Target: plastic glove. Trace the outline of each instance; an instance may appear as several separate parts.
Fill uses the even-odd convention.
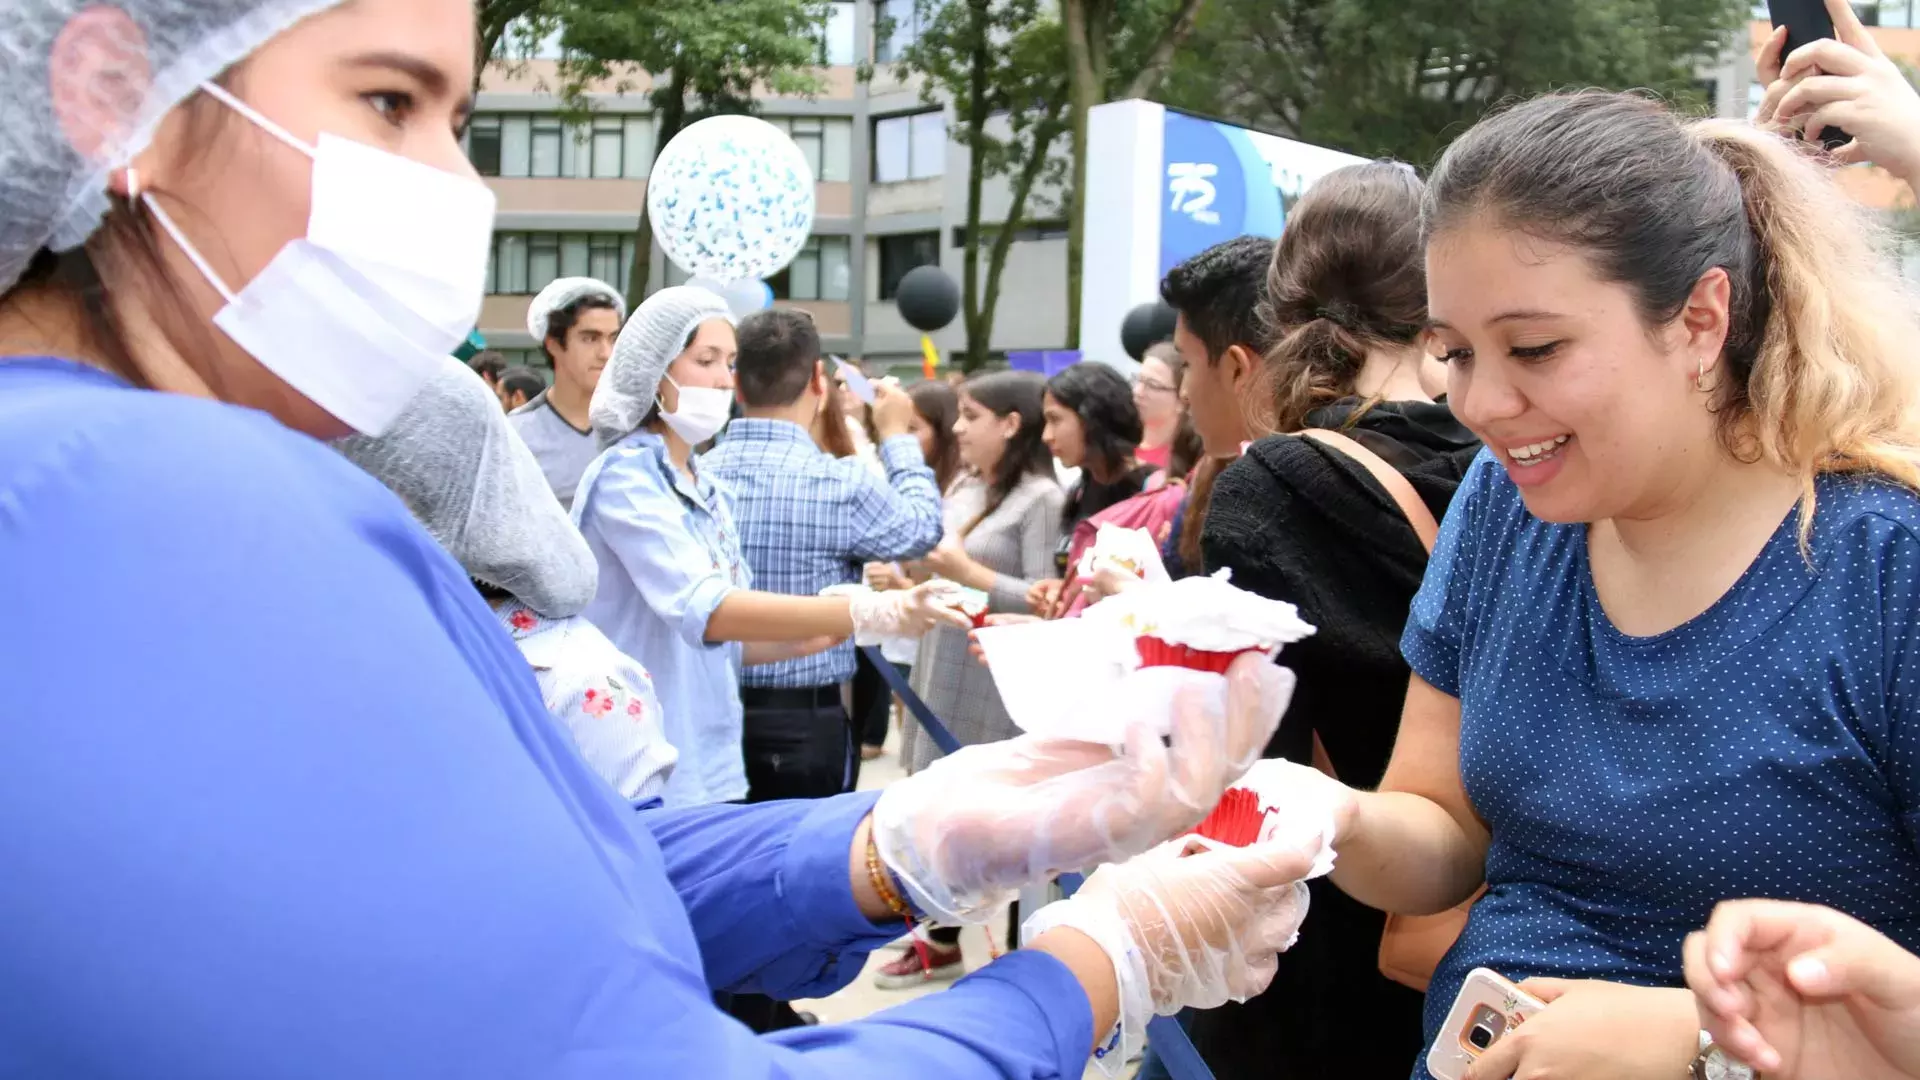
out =
[[[886,789],[872,814],[873,834],[880,856],[905,885],[913,902],[926,916],[943,923],[984,922],[1015,890],[1062,873],[1125,860],[1193,829],[1258,758],[1278,724],[1292,695],[1294,675],[1259,656],[1240,657],[1230,670],[1225,715],[1211,711],[1195,693],[1178,699],[1169,746],[1144,722],[1129,730],[1124,750],[1098,744],[1028,736],[967,748]]]
[[[1022,938],[1029,943],[1048,930],[1064,926],[1080,931],[1100,945],[1114,963],[1120,991],[1120,1022],[1116,1031],[1096,1047],[1095,1055],[1107,1075],[1113,1075],[1143,1042],[1145,1026],[1152,1015],[1169,1015],[1188,1007],[1206,1009],[1250,999],[1268,987],[1277,970],[1277,954],[1291,947],[1307,914],[1309,893],[1302,881],[1312,864],[1312,852],[1283,844],[1258,844],[1245,848],[1222,847],[1198,837],[1187,837],[1156,849],[1129,862],[1102,868],[1070,899],[1047,906],[1027,921]]]
[[[931,581],[905,591],[876,592],[863,586],[847,586],[831,590],[849,598],[856,643],[863,646],[880,644],[886,638],[918,638],[936,626],[947,625],[962,629],[971,628],[971,620],[953,606],[958,596],[958,588],[948,581]]]

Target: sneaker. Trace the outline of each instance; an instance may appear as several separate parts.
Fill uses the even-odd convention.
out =
[[[936,982],[952,981],[964,975],[966,971],[959,946],[947,947],[934,943],[925,943],[927,962],[923,964],[920,949],[913,947],[906,948],[899,957],[880,968],[873,980],[877,988],[885,990],[907,989]]]

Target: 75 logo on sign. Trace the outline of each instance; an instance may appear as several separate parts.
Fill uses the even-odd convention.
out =
[[[1212,209],[1218,195],[1212,179],[1218,175],[1219,167],[1212,163],[1181,162],[1168,164],[1167,168],[1170,211],[1185,214],[1198,224],[1217,227],[1221,221],[1219,213]]]

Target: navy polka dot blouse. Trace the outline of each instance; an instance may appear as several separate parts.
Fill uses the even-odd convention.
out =
[[[1860,917],[1910,949],[1920,947],[1920,634],[1920,496],[1880,481],[1832,476],[1819,481],[1810,560],[1798,543],[1799,511],[1790,514],[1746,574],[1709,611],[1664,635],[1632,639],[1615,628],[1600,607],[1587,560],[1585,527],[1547,524],[1531,516],[1501,465],[1486,455],[1474,464],[1452,505],[1404,636],[1403,651],[1416,674],[1462,702],[1460,767],[1468,795],[1491,829],[1486,894],[1432,982],[1425,1014],[1429,1044],[1470,968],[1485,966],[1515,979],[1549,975],[1676,987],[1682,980],[1682,942],[1722,899],[1764,897],[1826,904]],[[1413,1076],[1427,1080],[1423,1054]]]

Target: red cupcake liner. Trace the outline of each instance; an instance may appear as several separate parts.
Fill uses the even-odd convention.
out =
[[[1248,847],[1257,840],[1266,814],[1260,807],[1258,796],[1251,789],[1233,788],[1225,792],[1216,807],[1193,832],[1221,844],[1237,847]]]
[[[1208,652],[1170,643],[1155,637],[1143,636],[1136,639],[1136,648],[1143,668],[1172,667],[1221,674],[1225,674],[1235,659],[1242,655],[1263,652],[1256,647],[1228,652]]]

